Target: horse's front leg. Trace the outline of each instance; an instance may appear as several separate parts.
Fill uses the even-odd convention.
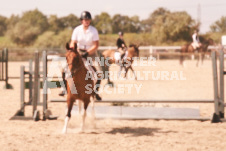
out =
[[[81,115],[82,107],[81,109],[82,105],[82,101],[78,99],[76,100],[78,104],[78,109],[79,115]]]
[[[125,66],[124,69],[125,67],[125,71],[124,78],[127,78],[127,74],[129,69],[130,68]]]
[[[95,113],[95,102],[94,97],[91,97],[91,101],[92,111],[92,120],[93,128],[97,128],[96,127],[95,118],[96,120]]]
[[[135,72],[133,68],[132,69],[132,64],[129,68],[131,69],[134,75],[135,80],[137,80],[137,77]]]
[[[118,78],[120,78],[121,72],[123,68],[124,67],[120,65],[120,68],[118,74]]]
[[[71,115],[71,111],[73,106],[74,100],[73,98],[68,97],[67,100],[67,104],[68,108],[67,113],[65,119],[64,127],[63,128],[62,133],[66,133],[67,131],[68,122],[69,122]]]
[[[87,114],[87,109],[89,102],[89,100],[84,100],[84,111],[82,117],[81,129],[80,132],[84,132],[85,125],[85,121]]]
[[[184,61],[184,57],[181,53],[180,58],[180,65],[183,66],[184,66],[183,61]]]
[[[111,87],[115,86],[114,85],[114,84],[110,79],[110,72],[106,73],[108,74],[107,77],[107,81],[108,79],[107,85],[109,85]]]
[[[105,71],[104,76],[105,74],[105,79],[107,79],[107,85],[113,86],[113,82],[111,81],[110,80],[110,74],[109,70],[110,64],[105,64]]]
[[[201,57],[201,53],[200,52],[197,58],[197,60],[196,67],[200,66],[199,65],[199,62]]]

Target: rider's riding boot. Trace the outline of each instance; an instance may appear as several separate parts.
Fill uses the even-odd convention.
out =
[[[63,72],[62,75],[62,77],[65,88],[61,89],[63,90],[58,94],[60,96],[64,96],[66,94],[67,90],[67,81],[65,79],[65,72]]]
[[[121,61],[125,55],[125,53],[122,53],[121,56]]]
[[[95,94],[96,100],[101,101],[102,99],[97,92],[98,92],[100,85],[101,81],[102,80],[98,79],[95,86],[96,86],[95,89]]]

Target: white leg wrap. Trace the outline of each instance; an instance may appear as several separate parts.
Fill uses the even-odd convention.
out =
[[[67,131],[67,129],[68,123],[70,118],[67,116],[66,115],[65,122],[62,132],[64,135]]]

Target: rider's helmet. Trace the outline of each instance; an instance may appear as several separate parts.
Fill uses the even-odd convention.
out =
[[[118,34],[119,36],[123,36],[123,32],[121,30]]]
[[[90,19],[91,21],[92,17],[91,15],[90,12],[87,11],[83,11],[81,14],[80,20],[86,19]]]
[[[199,31],[199,29],[195,29],[194,32],[194,33],[198,33]]]

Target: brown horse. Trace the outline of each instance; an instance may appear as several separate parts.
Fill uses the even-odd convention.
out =
[[[202,64],[205,56],[206,51],[207,53],[208,47],[209,45],[213,45],[213,41],[210,37],[208,40],[204,40],[200,47],[198,49],[194,49],[192,45],[192,43],[183,45],[181,48],[181,53],[182,53],[180,57],[180,63],[183,67],[184,59],[184,53],[191,53],[198,52],[200,55],[200,57],[197,57],[197,61],[196,66],[198,66],[200,60],[198,59],[202,58],[201,59]]]
[[[135,79],[137,79],[133,68],[132,65],[133,62],[135,57],[139,57],[139,51],[138,47],[140,47],[135,45],[130,45],[127,49],[125,55],[125,57],[123,59],[117,60],[115,56],[116,51],[111,49],[107,50],[105,50],[102,54],[104,58],[109,62],[107,64],[105,61],[105,71],[109,71],[109,66],[114,63],[119,65],[120,66],[120,70],[118,74],[118,76],[120,75],[123,68],[125,69],[125,73],[124,77],[126,77],[129,69],[131,69],[135,77]],[[110,81],[109,73],[107,76],[108,82],[108,84],[112,84],[114,83]]]
[[[64,127],[62,133],[66,133],[69,120],[71,116],[71,111],[75,100],[83,101],[84,111],[82,116],[82,120],[81,131],[85,130],[84,129],[84,127],[86,115],[86,111],[92,96],[93,112],[93,119],[94,117],[94,100],[93,100],[95,95],[94,88],[94,81],[90,78],[85,79],[88,71],[85,66],[81,57],[77,50],[77,45],[75,44],[74,48],[69,48],[69,44],[67,42],[66,48],[67,50],[66,55],[66,59],[68,64],[68,68],[71,74],[71,77],[67,78],[67,106],[68,108],[66,116],[65,121]],[[81,108],[80,106],[79,109]]]

